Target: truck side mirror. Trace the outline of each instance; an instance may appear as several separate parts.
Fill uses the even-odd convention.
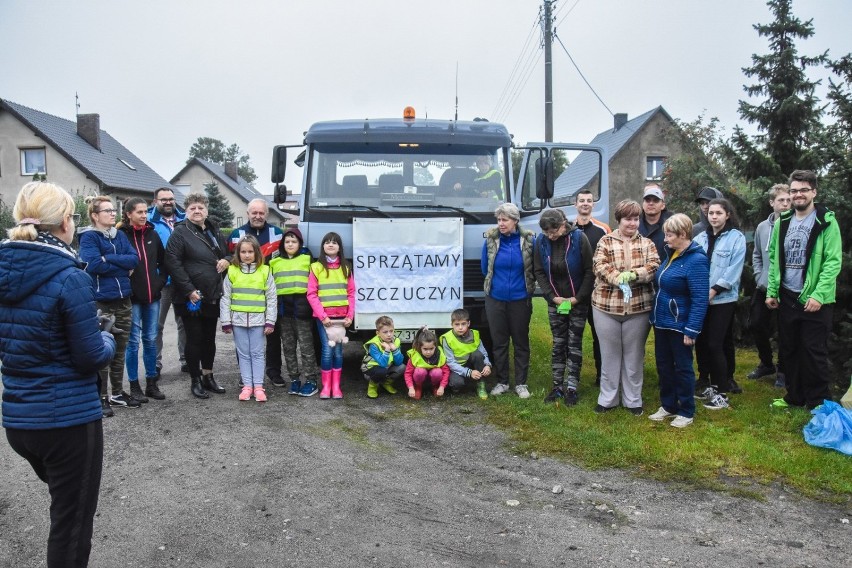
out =
[[[552,158],[548,156],[536,159],[535,165],[536,173],[536,197],[544,201],[552,198],[554,191],[554,166]]]
[[[275,146],[273,151],[271,182],[278,184],[284,181],[286,169],[286,161],[287,151],[286,146]]]
[[[277,204],[281,204],[287,202],[288,193],[286,185],[276,183],[273,194],[273,202]]]

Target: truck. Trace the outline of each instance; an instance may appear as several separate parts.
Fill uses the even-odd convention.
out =
[[[448,328],[451,309],[466,307],[475,326],[487,337],[488,320],[485,310],[481,259],[484,233],[496,225],[494,212],[499,203],[516,203],[521,213],[521,227],[537,232],[540,212],[551,205],[563,208],[569,219],[576,216],[572,195],[554,195],[554,187],[560,185],[554,172],[555,151],[576,153],[581,178],[589,183],[561,185],[573,192],[590,185],[596,199],[593,216],[608,219],[608,157],[604,147],[583,144],[535,143],[517,147],[505,125],[478,119],[469,121],[416,118],[412,108],[407,106],[401,118],[322,121],[309,126],[301,143],[274,147],[271,180],[275,183],[274,200],[279,206],[294,195],[284,185],[288,152],[299,151],[294,163],[303,169],[297,209],[300,230],[313,256],[320,254],[322,238],[332,231],[342,236],[344,256],[352,262],[357,292],[354,327],[361,339],[371,336],[378,315],[391,315],[401,341],[410,342],[420,325],[436,329]],[[523,152],[517,173],[512,167],[512,151]]]

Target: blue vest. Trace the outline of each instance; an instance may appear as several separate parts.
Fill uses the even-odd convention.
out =
[[[575,294],[582,287],[584,270],[581,255],[583,230],[576,228],[566,234],[564,238],[569,239],[566,249],[566,255],[565,259],[570,279],[573,284],[573,289]],[[549,279],[551,277],[552,249],[552,241],[542,233],[537,238],[537,244],[541,258],[544,264]]]

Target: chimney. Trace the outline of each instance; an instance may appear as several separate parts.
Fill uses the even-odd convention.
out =
[[[625,125],[628,120],[628,113],[616,113],[614,116],[614,128],[616,131]]]
[[[77,131],[78,135],[95,148],[100,151],[101,150],[99,114],[77,114]]]
[[[237,163],[232,161],[224,163],[225,174],[229,177],[235,181],[238,181],[238,172]]]

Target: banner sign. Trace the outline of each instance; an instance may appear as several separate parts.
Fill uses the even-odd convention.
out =
[[[449,313],[463,305],[463,224],[461,218],[415,219],[357,219],[353,220],[353,243],[356,292],[356,314],[392,315],[403,313],[437,313],[442,327],[446,327],[449,321]]]

